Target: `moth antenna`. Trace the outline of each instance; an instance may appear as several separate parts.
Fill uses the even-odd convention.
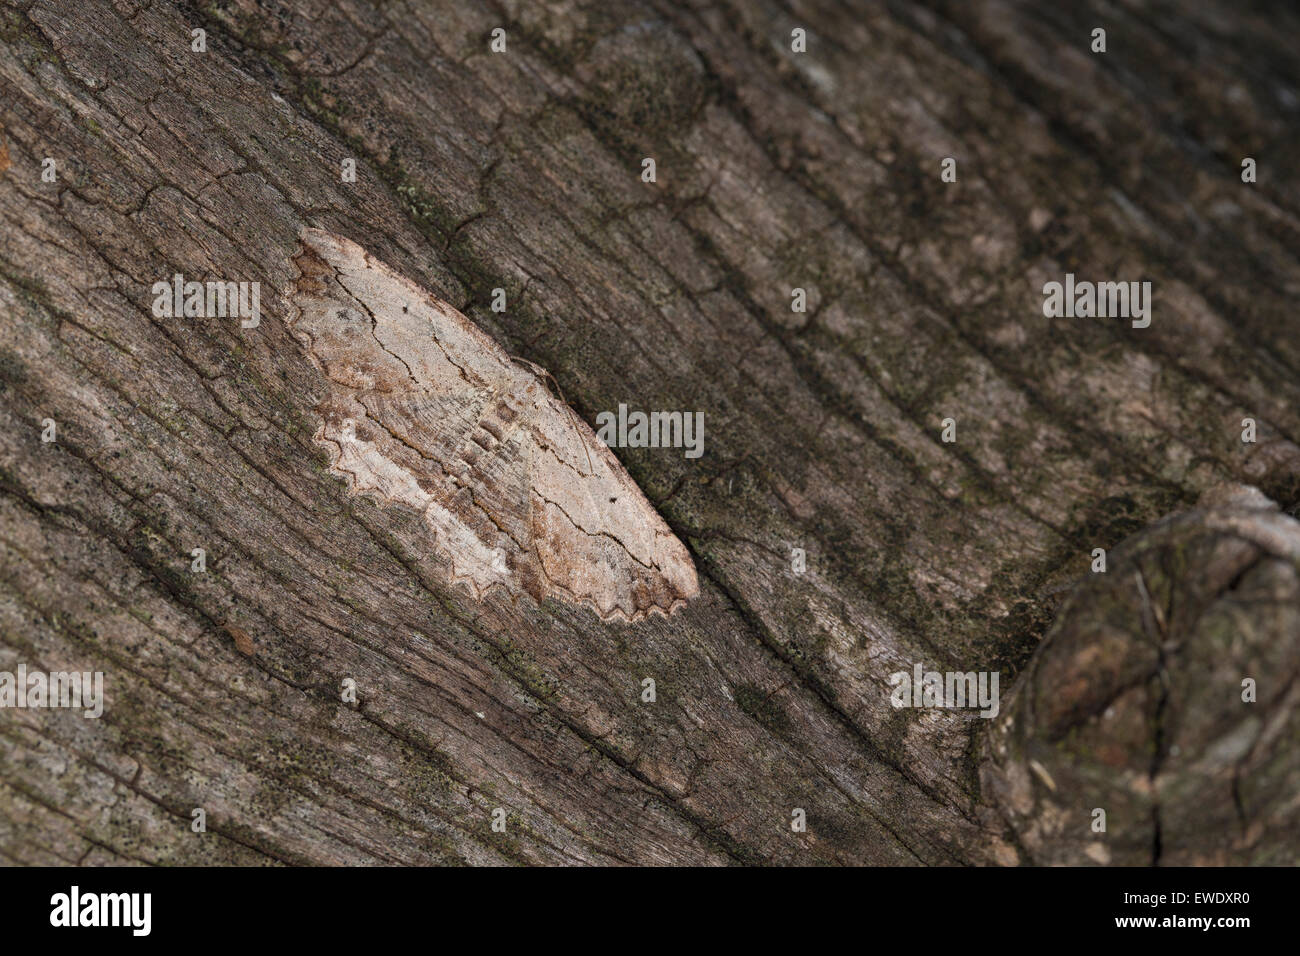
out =
[[[526,365],[540,377],[549,381],[560,398],[568,415],[573,419],[577,419],[576,413],[569,405],[556,379],[549,371],[522,357],[511,355],[511,359]],[[588,462],[589,474],[594,473],[594,466],[590,457],[590,452],[576,423],[570,421],[579,444],[583,449]]]
[[[573,425],[575,435],[579,443],[583,448],[587,458],[589,471],[588,474],[594,474],[594,466],[590,457],[590,453],[587,444],[577,427],[576,422]],[[578,419],[577,415],[565,401],[565,407],[573,419]],[[563,396],[561,395],[562,401]]]

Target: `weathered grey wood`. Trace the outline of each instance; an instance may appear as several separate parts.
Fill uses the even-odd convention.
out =
[[[1039,859],[980,789],[982,720],[889,707],[887,675],[920,662],[939,670],[1021,670],[1095,547],[1108,548],[1226,479],[1250,483],[1286,506],[1300,500],[1300,349],[1291,304],[1299,289],[1297,12],[1279,4],[1172,4],[625,2],[588,4],[74,3],[0,5],[0,127],[9,165],[0,178],[0,664],[106,671],[109,704],[98,722],[60,711],[0,711],[0,853],[7,862],[164,863],[1000,863]],[[546,367],[585,420],[616,406],[704,411],[706,455],[624,448],[619,457],[695,558],[703,594],[674,618],[624,627],[557,603],[473,601],[433,559],[419,517],[349,498],[310,439],[319,383],[269,292],[290,282],[297,233],[306,224],[345,234],[460,308],[511,352]],[[1069,270],[1091,279],[1150,279],[1157,289],[1153,325],[1043,318],[1041,285]],[[154,318],[149,287],[176,274],[262,283],[263,324]],[[1088,53],[1092,27],[1108,28],[1109,53]],[[793,27],[808,29],[809,53],[789,53]],[[809,313],[791,313],[791,288],[809,290]],[[1242,157],[1259,160],[1259,183],[1241,183]],[[358,681],[360,705],[339,701],[344,677]],[[1259,421],[1259,443],[1239,441],[1244,416]],[[507,53],[488,53],[489,32],[507,29]],[[958,183],[940,182],[939,161],[957,158]],[[207,549],[208,572],[189,572],[191,548]],[[943,418],[957,419],[957,444],[938,440]],[[809,573],[790,572],[794,547],[807,549]],[[507,289],[508,312],[489,311],[492,288]],[[642,678],[657,680],[658,702],[640,703]],[[794,807],[808,810],[808,833],[790,831]],[[642,158],[656,158],[657,184],[640,181]],[[505,835],[489,829],[494,807],[509,811]],[[208,833],[190,832],[194,807],[207,810]],[[44,418],[58,423],[58,443],[40,443]],[[193,28],[206,29],[208,52],[190,52]],[[357,182],[339,182],[346,157],[357,159]],[[57,160],[58,182],[40,180],[45,156]]]
[[[1292,865],[1297,860],[1296,794],[1300,792],[1300,766],[1293,743],[1300,732],[1300,522],[1282,513],[1255,489],[1225,485],[1209,491],[1195,509],[1156,524],[1110,553],[1106,574],[1095,574],[1077,588],[1026,668],[991,732],[981,772],[984,794],[1012,824],[1020,847],[1036,862],[1057,864]]]

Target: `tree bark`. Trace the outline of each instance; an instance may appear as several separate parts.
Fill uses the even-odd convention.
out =
[[[1251,649],[1275,642],[1265,670],[1221,654],[1223,683],[1188,694],[1236,694],[1243,676],[1260,680],[1254,750],[1177,775],[1183,794],[1157,841],[1151,799],[1112,807],[1103,860],[1081,848],[1107,777],[1174,739],[1087,729],[1122,752],[1050,793],[1007,766],[1043,756],[1021,741],[1093,719],[1111,684],[1044,726],[1026,716],[1024,681],[996,733],[968,713],[891,707],[891,673],[996,671],[1009,689],[1079,580],[1092,591],[1068,604],[1050,646],[1085,648],[1098,632],[1069,609],[1104,616],[1116,633],[1113,659],[1149,683],[1182,666],[1132,650],[1149,622],[1128,573],[1169,542],[1158,528],[1126,545],[1123,578],[1089,579],[1090,558],[1226,481],[1252,485],[1288,509],[1300,499],[1300,350],[1291,301],[1300,290],[1300,70],[1292,47],[1300,16],[1286,3],[1142,4],[735,2],[496,3],[36,2],[0,5],[0,667],[105,672],[107,705],[97,721],[68,710],[0,710],[0,859],[13,863],[1017,864],[1080,858],[1101,862],[1195,861],[1296,861],[1295,793],[1296,558],[1258,548],[1231,618]],[[311,439],[320,378],[285,325],[282,301],[304,225],[345,235],[460,309],[509,351],[547,369],[580,416],[628,407],[704,412],[705,455],[629,447],[614,452],[694,557],[702,594],[669,619],[607,624],[584,608],[453,587],[418,515],[349,496]],[[175,275],[262,284],[262,323],[154,317],[150,287]],[[1044,317],[1042,286],[1068,272],[1091,281],[1152,281],[1152,323]],[[1261,780],[1268,781],[1199,845],[1198,781]],[[1213,541],[1173,570],[1169,601],[1241,584],[1216,572]],[[1207,746],[1243,717],[1221,707],[1188,734]],[[1051,827],[1024,805],[1026,789],[1057,802]],[[1210,537],[1231,551],[1243,532],[1215,525]],[[1107,29],[1107,52],[1090,52],[1093,28]],[[792,29],[807,30],[807,53],[791,51]],[[1206,507],[1177,527],[1205,529]]]

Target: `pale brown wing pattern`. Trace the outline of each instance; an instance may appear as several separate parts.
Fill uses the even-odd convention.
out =
[[[669,614],[699,592],[692,558],[612,454],[581,419],[550,392],[536,373],[519,365],[459,311],[391,270],[349,240],[318,230],[304,230],[297,262],[300,274],[290,291],[292,330],[328,383],[315,440],[325,448],[332,472],[346,479],[351,492],[419,510],[433,535],[433,547],[448,558],[453,579],[467,583],[478,599],[494,585],[542,599],[549,595],[590,606],[604,619],[639,620],[654,612]]]

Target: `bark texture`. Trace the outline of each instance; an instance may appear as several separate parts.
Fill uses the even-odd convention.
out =
[[[1226,702],[1195,703],[1259,680],[1250,743],[1178,772],[1178,858],[1296,862],[1296,565],[1195,511],[1180,525],[1197,547],[1141,535],[1065,614],[1032,672],[1039,677],[1108,621],[1107,660],[1145,687],[1205,654],[1223,680],[1150,705],[1132,704],[1129,737],[1086,727],[1087,707],[1035,723],[1023,683],[996,734],[961,712],[891,708],[888,675],[904,670],[1021,672],[1096,548],[1110,548],[1224,481],[1253,485],[1287,509],[1300,499],[1299,289],[1300,15],[1287,3],[743,2],[440,3],[219,0],[198,3],[0,3],[0,400],[0,669],[104,670],[108,703],[99,721],[61,710],[0,710],[0,860],[17,863],[1014,863],[1086,858],[1091,808],[1107,805],[1110,862],[1156,862],[1171,843],[1150,799],[1104,791],[1145,752],[1148,780],[1171,769],[1167,719],[1185,713],[1197,754],[1244,718]],[[350,497],[311,438],[318,381],[271,294],[292,282],[298,232],[308,224],[347,236],[464,312],[510,352],[546,367],[584,420],[618,407],[704,411],[705,455],[625,448],[616,454],[695,559],[702,594],[676,615],[623,626],[555,601],[473,600],[432,553],[421,518]],[[1153,324],[1043,318],[1041,286],[1069,271],[1086,280],[1151,280]],[[262,283],[263,321],[156,319],[149,287],[174,276]],[[1172,622],[1188,601],[1186,662],[1162,661],[1133,572]],[[1121,748],[1098,763],[1046,756],[1023,741],[1078,725],[1093,745]],[[1058,787],[1042,792],[1007,767],[1035,759]],[[1197,802],[1195,788],[1232,781],[1240,800]],[[1108,701],[1120,684],[1101,682],[1070,700]],[[1088,51],[1093,28],[1107,29],[1108,52]],[[791,29],[807,30],[808,53],[791,53]],[[1258,161],[1258,183],[1241,182],[1242,158]],[[957,159],[958,182],[940,181],[943,158]],[[793,288],[808,290],[808,312],[791,311]],[[1241,442],[1244,417],[1258,422],[1258,443]],[[190,572],[195,547],[207,550],[207,572]]]
[[[1031,661],[990,738],[990,758],[981,768],[987,796],[1002,810],[1035,863],[1294,865],[1297,858],[1296,808],[1300,771],[1295,749],[1300,733],[1300,525],[1252,488],[1229,486],[1210,490],[1194,510],[1159,523],[1113,551],[1107,569],[1076,589]]]

